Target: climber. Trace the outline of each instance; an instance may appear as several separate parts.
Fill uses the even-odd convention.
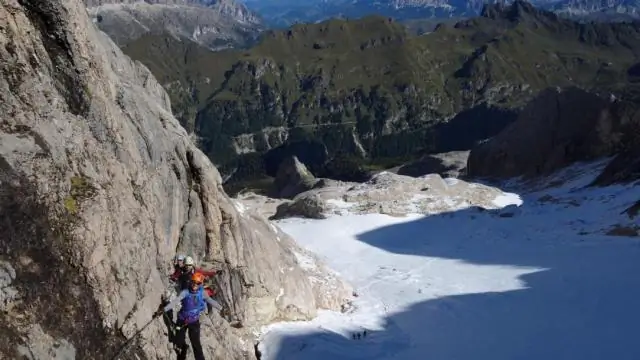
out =
[[[222,306],[217,302],[208,296],[203,286],[205,276],[196,272],[191,276],[189,289],[182,290],[178,297],[162,308],[155,312],[154,317],[162,316],[160,315],[171,310],[180,302],[182,306],[178,314],[178,320],[176,324],[178,327],[174,342],[179,348],[178,360],[185,360],[188,348],[186,341],[186,332],[189,331],[189,338],[193,349],[195,360],[204,360],[204,356],[200,339],[200,315],[205,309],[207,303],[218,310],[222,312]]]
[[[178,283],[180,290],[188,289],[191,277],[195,273],[200,273],[206,277],[204,278],[209,278],[216,275],[217,271],[207,271],[201,268],[196,268],[193,258],[190,256],[186,256],[184,259],[183,266],[176,268],[174,272],[170,277],[171,280]]]
[[[192,275],[196,273],[200,273],[204,276],[205,280],[214,276],[221,272],[211,271],[207,271],[201,268],[196,268],[193,258],[190,256],[186,256],[183,263],[184,265],[176,270],[170,277],[171,280],[178,283],[178,291],[184,290],[189,288]],[[210,298],[215,295],[215,291],[209,286],[205,286],[205,290]],[[208,310],[212,311],[211,307],[208,306]]]
[[[174,274],[179,271],[181,271],[184,266],[184,261],[186,257],[186,256],[181,254],[177,254],[174,259]]]
[[[184,267],[184,261],[186,256],[182,254],[177,254],[174,258],[173,267],[174,265],[174,271],[172,275],[170,275],[170,279],[175,283],[177,282],[179,275]],[[176,286],[176,291],[168,290],[163,294],[162,299],[162,306],[168,304],[175,295],[183,289],[179,286]],[[173,313],[169,311],[168,316],[169,319],[173,319]]]
[[[178,284],[180,290],[184,289],[188,284],[188,282],[183,281],[182,276],[184,274],[187,272],[187,267],[185,263],[187,259],[191,264],[194,260],[189,256],[181,255],[177,255],[174,259],[174,272],[169,276],[170,280]]]

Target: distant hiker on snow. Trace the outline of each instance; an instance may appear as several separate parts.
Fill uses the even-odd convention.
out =
[[[154,315],[154,317],[162,316],[162,314],[171,310],[180,302],[182,307],[178,313],[178,320],[176,324],[178,327],[174,342],[179,348],[178,360],[185,360],[188,348],[186,341],[186,332],[189,331],[189,338],[193,349],[195,360],[205,360],[200,339],[200,316],[205,310],[207,304],[221,312],[223,307],[208,295],[203,287],[203,283],[205,278],[203,274],[196,272],[190,277],[190,287],[181,291],[177,297],[163,308],[159,309]]]

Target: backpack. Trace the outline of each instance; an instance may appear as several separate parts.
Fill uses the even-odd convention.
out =
[[[178,321],[187,324],[193,323],[198,321],[201,313],[206,308],[206,304],[204,298],[204,289],[201,285],[198,290],[195,292],[188,291],[187,295],[181,302],[182,306],[180,311],[178,314]]]

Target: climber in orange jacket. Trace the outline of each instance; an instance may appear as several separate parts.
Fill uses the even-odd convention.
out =
[[[214,271],[216,270],[208,271],[201,268],[196,268],[193,258],[187,255],[184,259],[182,266],[180,266],[180,257],[177,258],[177,264],[174,268],[174,273],[170,275],[170,279],[174,282],[178,283],[180,291],[189,288],[191,280],[193,274],[198,273],[202,274],[205,278],[205,280],[214,276],[220,272]],[[213,296],[215,293],[212,288],[206,288],[209,296]]]

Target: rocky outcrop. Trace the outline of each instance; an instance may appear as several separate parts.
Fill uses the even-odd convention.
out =
[[[266,127],[259,132],[239,135],[233,138],[232,145],[236,154],[243,154],[259,152],[262,153],[285,144],[289,136],[289,129],[282,127]]]
[[[620,153],[614,158],[594,181],[594,185],[604,186],[611,185],[615,183],[627,183],[640,179],[640,143]],[[639,140],[640,142],[640,132],[638,132]]]
[[[304,193],[290,201],[281,203],[276,209],[276,213],[268,218],[272,220],[277,220],[292,217],[299,217],[315,219],[326,219],[327,205],[319,195],[314,193]]]
[[[623,212],[627,214],[629,218],[633,219],[638,216],[638,215],[640,212],[640,200],[637,201],[637,202]]]
[[[290,156],[281,163],[273,183],[273,187],[270,193],[270,196],[278,198],[286,198],[291,199],[301,193],[311,189],[316,182],[316,180],[312,173],[308,170],[304,164],[300,162],[296,156]]]
[[[411,162],[400,167],[397,171],[398,175],[403,175],[415,177],[436,173],[445,178],[456,178],[464,174],[469,153],[469,151],[454,151],[446,153],[432,154],[426,155],[419,159]]]
[[[216,313],[203,321],[203,341],[208,358],[237,359],[253,358],[250,330],[276,319],[305,319],[314,315],[317,307],[338,307],[350,291],[319,264],[313,271],[299,266],[293,241],[261,217],[246,212],[222,191],[220,175],[204,154],[197,149],[171,113],[168,96],[146,68],[124,56],[117,46],[91,23],[80,0],[47,0],[24,2],[10,0],[0,3],[0,229],[0,292],[3,311],[0,315],[0,358],[50,359],[55,356],[71,359],[110,359],[121,349],[125,340],[135,336],[123,353],[122,359],[167,359],[172,352],[161,321],[149,322],[164,290],[171,257],[178,251],[193,254],[197,259],[215,263],[225,270],[220,282],[225,302],[247,326],[245,332],[231,329]]]
[[[472,206],[488,209],[502,207],[495,201],[506,194],[496,188],[483,185],[470,183],[457,179],[444,179],[435,173],[417,178],[399,175],[388,172],[383,172],[373,176],[367,183],[353,183],[333,181],[319,182],[315,188],[302,193],[291,200],[274,200],[255,194],[243,194],[238,197],[239,201],[274,220],[292,217],[322,219],[328,216],[346,214],[364,214],[377,213],[395,216],[404,216],[408,214],[432,214],[458,210]]]
[[[611,98],[607,98],[575,88],[566,89],[547,89],[526,106],[516,121],[501,133],[473,149],[468,160],[468,175],[473,176],[499,177],[532,176],[547,174],[577,161],[586,161],[605,156],[610,156],[627,147],[631,140],[626,134],[637,128],[640,121],[636,106]]]
[[[230,0],[214,1],[187,0],[153,1],[129,1],[113,0],[101,1],[85,0],[90,14],[93,20],[101,30],[108,34],[119,46],[124,46],[146,34],[158,34],[169,33],[179,38],[186,38],[212,49],[217,49],[242,45],[251,40],[263,29],[257,16],[243,5]]]

